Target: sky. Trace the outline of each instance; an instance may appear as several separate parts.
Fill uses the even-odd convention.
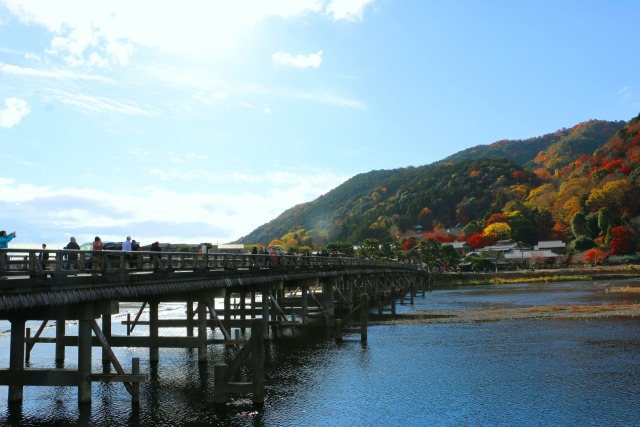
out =
[[[446,0],[195,0],[179,2],[164,0],[0,0],[0,229],[18,232],[10,247],[27,248],[46,243],[51,250],[63,247],[73,235],[83,244],[100,235],[103,241],[122,241],[128,235],[142,243],[233,242],[297,204],[309,202],[360,173],[430,164],[463,149],[500,140],[532,138],[589,120],[629,120],[640,113],[639,2],[620,0]]]

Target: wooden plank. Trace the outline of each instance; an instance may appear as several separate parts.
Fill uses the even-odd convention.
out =
[[[243,340],[229,339],[230,340],[222,339],[209,339],[205,342],[208,344],[215,344],[236,345],[240,345],[244,344],[248,341],[247,340]]]
[[[81,377],[79,370],[63,369],[42,369],[30,368],[22,370],[0,369],[0,385],[14,385],[37,386],[76,386],[80,383]]]
[[[117,382],[132,383],[137,382],[137,383],[149,381],[149,374],[118,374],[96,373],[88,374],[88,378],[92,381],[99,382]]]
[[[299,321],[278,321],[280,322],[276,322],[276,324],[284,327],[295,326],[301,326],[303,322]]]

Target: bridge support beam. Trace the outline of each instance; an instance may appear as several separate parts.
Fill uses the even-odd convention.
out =
[[[111,313],[105,312],[102,313],[102,332],[106,339],[109,340],[112,334],[112,324]],[[109,362],[111,359],[109,353],[104,347],[102,350],[102,359],[103,363]]]
[[[65,347],[64,343],[65,329],[65,319],[59,317],[56,321],[56,329],[55,336],[56,334],[55,349],[55,361],[56,365],[63,365],[65,358]]]
[[[159,305],[157,301],[149,301],[149,333],[152,343],[149,349],[149,358],[151,363],[159,363],[159,348],[157,344],[158,335],[159,329],[159,313],[158,311]]]
[[[187,300],[186,305],[187,328],[186,332],[188,337],[193,337],[193,330],[194,324],[193,326],[194,314],[193,301],[191,300]]]
[[[361,296],[361,306],[360,319],[361,337],[361,341],[364,342],[368,339],[367,333],[368,325],[368,295],[364,292]]]
[[[81,310],[82,312],[79,320],[78,343],[78,371],[79,375],[78,392],[78,403],[87,403],[91,401],[91,394],[92,390],[90,377],[91,371],[92,345],[92,331],[90,321],[94,319],[88,314],[92,306],[84,306]]]
[[[200,344],[198,348],[198,361],[201,363],[207,363],[207,311],[206,313],[207,301],[200,301],[197,306],[198,322],[198,336]]]
[[[301,318],[302,326],[304,327],[308,326],[309,322],[308,313],[308,292],[309,288],[305,283],[302,287],[301,292],[301,311],[302,309]]]
[[[25,321],[22,319],[12,319],[11,324],[10,361],[10,371],[23,371],[24,369],[25,346],[24,342],[25,330]],[[9,402],[22,402],[23,398],[23,384],[10,384],[8,388],[8,398]]]

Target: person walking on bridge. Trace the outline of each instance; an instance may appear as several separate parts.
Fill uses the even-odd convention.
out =
[[[15,230],[9,234],[4,230],[0,230],[0,249],[8,249],[8,244],[13,238],[17,237]],[[8,255],[5,253],[0,253],[0,279],[4,279],[8,278],[4,276],[6,270],[6,266],[8,261]]]
[[[131,237],[127,236],[125,241],[122,244],[122,251],[127,252],[131,252],[132,248]],[[131,258],[131,254],[127,253],[124,257],[126,261],[124,262],[128,262]]]
[[[104,245],[101,240],[99,236],[96,236],[93,243],[93,251],[92,272],[92,276],[97,276],[99,271],[101,270],[102,255],[101,251],[103,250]]]

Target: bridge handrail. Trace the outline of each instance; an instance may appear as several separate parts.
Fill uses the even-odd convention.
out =
[[[66,249],[0,249],[0,256],[6,253],[9,258],[5,275],[12,276],[46,277],[56,275],[63,276],[94,273],[106,274],[142,272],[207,271],[219,270],[264,269],[338,268],[355,267],[405,269],[417,269],[417,266],[401,263],[391,260],[364,259],[347,257],[334,257],[237,253],[207,253],[203,254],[187,252],[128,251],[108,250],[101,251],[99,268],[93,271],[94,251]],[[48,254],[48,260],[42,260],[39,254]],[[76,260],[68,258],[72,254],[77,255]]]

